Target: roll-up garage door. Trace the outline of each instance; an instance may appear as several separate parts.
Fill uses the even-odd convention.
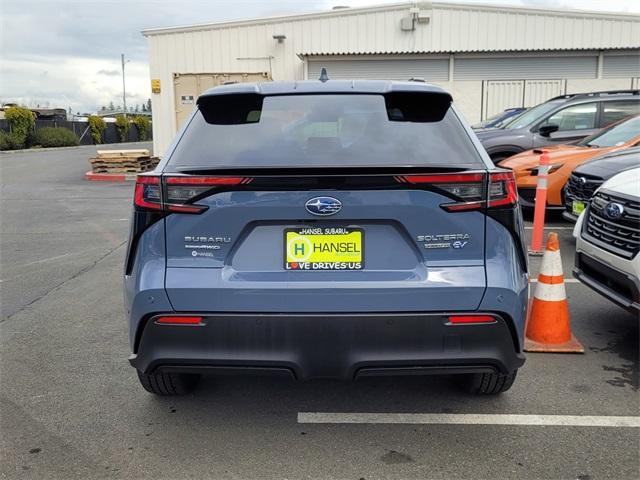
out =
[[[596,78],[597,70],[597,56],[583,56],[505,57],[485,57],[481,58],[471,57],[456,58],[454,64],[454,81],[459,80],[520,80],[537,79]]]
[[[631,78],[640,76],[640,55],[636,54],[637,55],[605,55],[603,59],[603,78]]]
[[[373,79],[396,80],[407,80],[413,77],[420,77],[429,82],[447,81],[449,72],[449,58],[429,59],[406,59],[391,58],[387,59],[355,59],[335,60],[309,59],[308,64],[308,79],[319,79],[321,68],[325,67],[329,78],[340,79]]]

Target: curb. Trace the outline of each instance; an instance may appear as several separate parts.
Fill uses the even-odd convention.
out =
[[[119,174],[99,173],[95,173],[90,171],[85,174],[85,179],[91,181],[121,182],[132,181],[136,181],[137,174]]]

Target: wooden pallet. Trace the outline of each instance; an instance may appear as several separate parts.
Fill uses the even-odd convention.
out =
[[[129,173],[141,173],[153,170],[159,161],[159,157],[149,157],[149,150],[143,149],[137,150],[107,150],[99,151],[97,156],[89,159],[93,173],[112,173],[116,174]]]
[[[144,157],[149,157],[150,153],[148,149],[129,149],[125,150],[97,150],[97,158],[107,159],[105,158],[114,159],[125,157],[135,158]]]

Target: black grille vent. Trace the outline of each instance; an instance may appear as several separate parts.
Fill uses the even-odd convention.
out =
[[[624,258],[633,258],[640,249],[640,201],[611,194],[601,191],[592,199],[587,218],[585,220],[584,234],[594,240],[602,248]],[[623,207],[622,214],[616,218],[612,218],[607,212],[606,206],[613,202],[619,204]]]
[[[567,185],[566,193],[574,198],[573,199],[586,201],[590,200],[597,188],[603,183],[603,179],[591,178],[572,174],[569,179]]]

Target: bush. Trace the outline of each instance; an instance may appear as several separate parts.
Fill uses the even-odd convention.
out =
[[[10,135],[15,143],[17,148],[24,148],[28,145],[28,141],[33,130],[35,122],[35,114],[28,109],[22,107],[14,106],[6,109],[5,111],[5,115],[10,127]]]
[[[138,141],[145,141],[149,139],[149,132],[151,127],[151,123],[148,118],[149,117],[143,116],[137,116],[133,119],[133,123],[137,126],[139,136]]]
[[[0,130],[0,151],[5,150],[14,150],[23,148],[25,144],[22,144],[16,139],[14,135],[8,133]]]
[[[124,142],[128,139],[129,122],[126,116],[122,114],[116,115],[115,125],[118,135],[120,142]]]
[[[74,132],[65,128],[60,128],[46,127],[37,130],[34,139],[34,144],[44,147],[52,147],[75,146],[79,143],[77,138]]]
[[[103,135],[106,128],[106,125],[103,118],[94,115],[88,116],[88,122],[92,138],[95,144],[103,144]]]

